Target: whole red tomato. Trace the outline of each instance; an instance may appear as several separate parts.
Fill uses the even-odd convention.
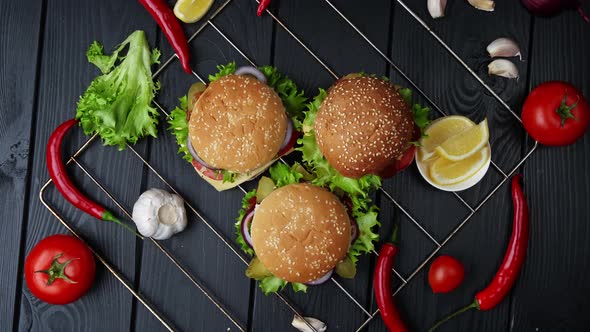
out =
[[[522,118],[524,126],[529,135],[542,144],[552,146],[559,146],[571,144],[583,136],[590,124],[590,109],[588,104],[581,92],[575,87],[567,83],[559,81],[552,81],[541,84],[531,91],[524,103],[522,113]]]
[[[33,295],[47,303],[56,304],[65,304],[75,301],[85,294],[93,282],[95,274],[95,261],[92,253],[84,243],[75,237],[66,235],[53,235],[41,240],[31,251],[26,258],[24,274],[27,285]]]
[[[457,288],[462,282],[464,278],[464,269],[462,264],[456,259],[450,256],[444,255],[436,258],[431,265],[428,274],[428,280],[431,288],[434,293],[447,293]]]

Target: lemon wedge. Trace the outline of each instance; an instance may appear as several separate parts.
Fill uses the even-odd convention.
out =
[[[437,185],[446,186],[464,182],[473,176],[489,162],[491,153],[489,146],[485,146],[469,157],[459,161],[453,161],[443,158],[439,158],[432,162],[430,166],[430,177]]]
[[[449,138],[435,148],[435,150],[439,156],[451,161],[456,161],[463,160],[470,157],[478,152],[488,143],[489,137],[489,131],[487,121],[486,119],[477,125],[467,129]]]
[[[186,23],[195,23],[205,15],[215,0],[178,0],[175,5],[173,10],[176,17],[182,21]]]
[[[440,118],[432,122],[424,131],[425,136],[420,141],[420,147],[418,150],[419,160],[426,161],[435,156],[435,148],[437,147],[451,137],[471,127],[475,126],[475,123],[465,116],[453,115]]]

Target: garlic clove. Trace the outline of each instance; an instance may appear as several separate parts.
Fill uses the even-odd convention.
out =
[[[133,208],[132,218],[136,225],[138,230],[143,236],[152,238],[158,240],[168,239],[173,235],[185,229],[187,222],[186,211],[184,207],[184,202],[180,196],[169,193],[163,190],[152,188],[141,194]]]
[[[444,16],[447,0],[427,0],[427,8],[432,18],[439,18]]]
[[[477,9],[485,11],[494,11],[495,6],[495,2],[491,0],[468,0],[468,1],[471,5]]]
[[[314,332],[306,323],[306,321],[311,325],[319,332],[325,332],[327,329],[327,325],[323,322],[315,318],[311,317],[303,317],[303,320],[300,316],[296,315],[295,314],[292,322],[292,326],[303,332]]]
[[[519,72],[516,66],[511,61],[504,59],[497,59],[493,61],[488,65],[488,74],[495,75],[511,79],[514,78],[518,79],[519,75]]]
[[[489,54],[491,58],[498,57],[514,57],[518,56],[522,62],[522,57],[521,52],[519,47],[513,39],[507,38],[502,37],[495,40],[488,45],[486,49]]]

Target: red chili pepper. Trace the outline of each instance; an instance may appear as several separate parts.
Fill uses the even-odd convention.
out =
[[[450,319],[462,313],[471,309],[476,309],[482,311],[490,310],[499,304],[510,292],[519,274],[525,259],[529,236],[529,221],[528,206],[520,182],[522,175],[517,175],[513,177],[511,190],[514,209],[513,218],[513,229],[510,241],[503,261],[499,269],[491,283],[486,288],[475,295],[475,301],[469,305],[463,308],[440,321],[428,331],[431,332]]]
[[[161,28],[169,42],[175,51],[177,56],[180,61],[182,67],[187,74],[192,74],[192,70],[190,66],[190,56],[187,39],[178,20],[175,16],[172,10],[164,0],[139,0],[139,3],[143,5]]]
[[[391,242],[383,244],[379,254],[374,274],[374,291],[377,304],[383,320],[389,331],[396,332],[407,332],[409,330],[404,323],[393,301],[391,283],[391,270],[392,272],[395,257],[398,251],[397,242],[397,225],[394,230]]]
[[[262,15],[269,5],[271,1],[272,0],[260,0],[259,3],[259,5],[257,9],[257,16],[262,16]]]
[[[61,156],[61,147],[64,137],[69,130],[77,123],[75,119],[71,119],[57,127],[50,137],[47,145],[46,156],[47,167],[51,178],[58,190],[64,198],[77,208],[94,217],[106,221],[112,221],[126,228],[136,234],[131,228],[119,220],[109,211],[100,205],[94,202],[82,194],[75,186],[67,174],[65,166],[62,161]]]

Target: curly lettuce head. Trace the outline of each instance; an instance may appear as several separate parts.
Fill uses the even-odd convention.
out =
[[[155,137],[157,133],[158,112],[151,104],[159,85],[152,80],[151,66],[159,61],[160,52],[156,49],[151,52],[144,32],[139,30],[134,32],[109,55],[103,53],[103,46],[96,41],[92,44],[87,52],[88,61],[97,66],[103,74],[95,78],[81,97],[77,105],[76,117],[86,134],[98,133],[105,145],[115,145],[123,150],[128,143],[135,144],[139,138],[149,135]],[[124,48],[128,48],[126,55],[120,55]]]

